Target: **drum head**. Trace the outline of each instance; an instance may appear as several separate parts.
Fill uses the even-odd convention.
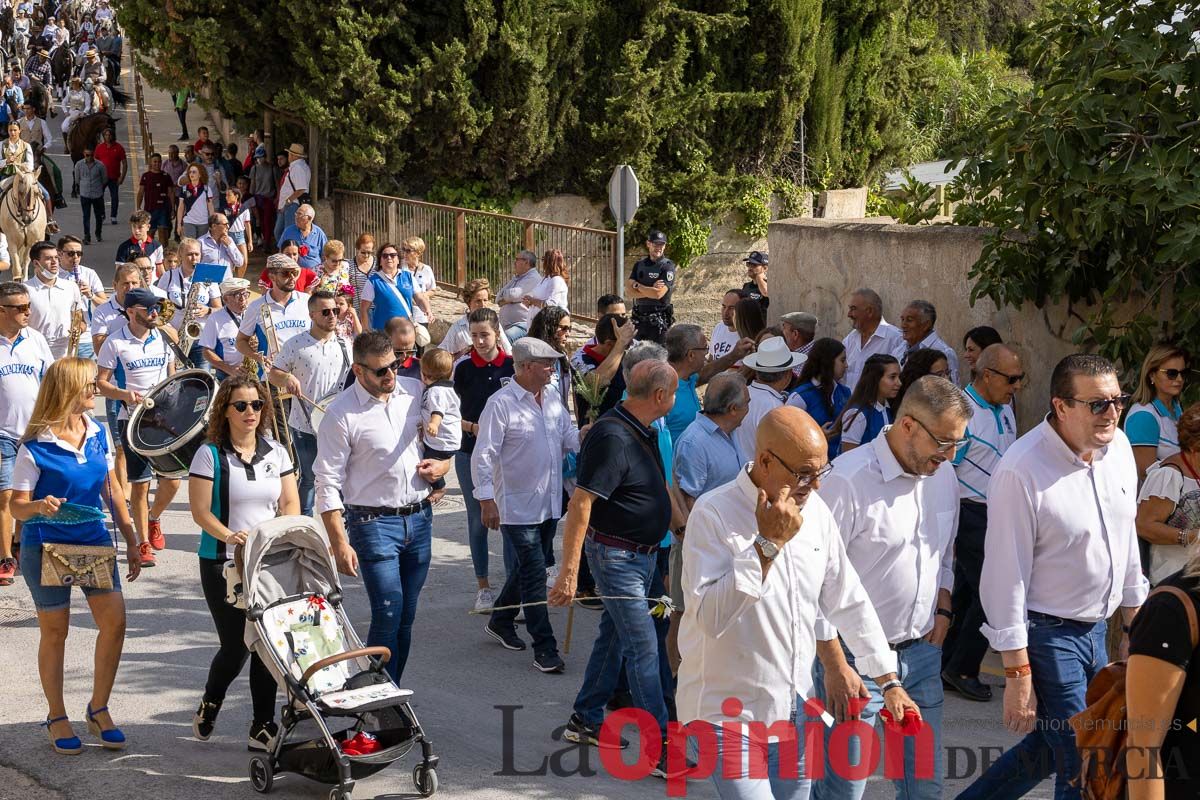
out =
[[[317,400],[315,406],[309,408],[311,423],[315,433],[319,433],[321,425],[325,417],[328,407],[340,394],[342,390],[335,390]]]
[[[153,406],[140,405],[131,414],[129,426],[129,440],[134,450],[145,455],[167,452],[201,432],[206,427],[211,406],[215,397],[215,380],[203,370],[186,370],[175,375],[150,390],[146,397],[153,401]]]

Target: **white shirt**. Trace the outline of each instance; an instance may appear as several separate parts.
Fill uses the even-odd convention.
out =
[[[34,492],[40,478],[41,469],[29,448],[20,446],[14,461],[13,474],[13,490]],[[94,437],[103,437],[107,434],[90,415],[84,414],[84,420],[86,429],[82,446],[78,448],[58,436],[48,428],[38,435],[37,440],[43,442],[52,442],[65,451],[74,455],[78,464],[82,465],[87,463],[87,442]],[[111,445],[105,447],[106,469],[111,472],[114,468],[115,462]]]
[[[201,260],[204,263],[214,264],[222,266],[240,268],[245,263],[240,251],[236,244],[231,241],[228,245],[216,241],[210,233],[206,233],[198,239],[202,249]],[[227,269],[225,280],[230,277]]]
[[[1148,593],[1148,584],[1141,572],[1135,524],[1137,488],[1137,472],[1132,450],[1124,433],[1118,430],[1112,442],[1094,454],[1090,465],[1073,452],[1047,419],[1017,440],[1002,458],[990,483],[988,526],[979,595],[988,621],[980,628],[995,650],[1004,651],[1026,648],[1029,610],[1091,624],[1108,618],[1120,607],[1139,607]]]
[[[80,264],[76,271],[70,271],[60,268],[59,275],[61,279],[74,282],[78,285],[83,284],[87,286],[94,296],[97,293],[104,294],[104,285],[97,272],[93,269]],[[86,321],[90,324],[92,320],[95,306],[92,301],[85,298],[83,301]]]
[[[461,399],[454,389],[452,381],[446,380],[425,387],[421,404],[421,419],[423,427],[430,422],[434,413],[440,414],[440,419],[437,436],[430,436],[427,432],[423,432],[423,441],[426,446],[443,453],[453,453],[460,450],[462,439]]]
[[[508,328],[515,324],[528,326],[538,309],[526,305],[522,302],[524,297],[530,294],[541,282],[541,277],[536,268],[531,268],[523,274],[512,278],[502,287],[496,293],[497,300],[505,300],[505,304],[500,306],[499,313],[502,328]]]
[[[970,441],[966,446],[958,450],[953,460],[958,480],[961,499],[978,502],[986,502],[988,489],[991,477],[1004,454],[1016,440],[1016,421],[1010,404],[996,406],[989,403],[977,392],[973,385],[968,385],[964,392],[974,411],[968,423],[965,436]]]
[[[579,433],[557,393],[547,387],[542,390],[540,406],[532,395],[512,378],[489,398],[479,419],[479,433],[471,459],[471,470],[476,500],[495,499],[498,505],[501,523],[513,525],[535,524],[562,516],[562,460],[566,453],[579,451]]]
[[[156,285],[176,307],[179,311],[172,320],[173,327],[178,327],[185,311],[184,306],[193,287],[193,281],[191,277],[184,275],[182,267],[177,267],[166,272],[160,277]],[[209,306],[212,300],[221,298],[218,284],[206,282],[197,284],[195,303],[200,306]]]
[[[210,214],[209,202],[213,200],[213,193],[209,186],[205,186],[190,208],[183,204],[187,209],[182,221],[186,224],[201,225],[207,225]],[[180,188],[188,183],[186,169],[179,182]]]
[[[328,408],[318,434],[318,450],[314,465],[317,513],[343,508],[347,505],[397,507],[425,500],[430,491],[429,484],[417,474],[417,465],[422,459],[419,434],[421,385],[419,379],[397,376],[395,389],[385,401],[374,398],[357,382],[337,397]]]
[[[749,384],[749,410],[742,422],[735,430],[733,434],[740,451],[746,459],[752,459],[757,452],[756,441],[756,432],[761,419],[772,410],[784,405],[786,398],[784,394],[755,380]]]
[[[162,333],[150,329],[143,340],[136,339],[127,324],[106,338],[97,356],[98,367],[113,370],[111,382],[122,389],[130,390],[143,394],[168,377],[168,367],[174,357]],[[123,404],[118,416],[119,420],[128,419],[128,410]]]
[[[436,279],[432,269],[429,265],[422,263],[413,274],[413,294],[432,292],[436,287]],[[412,316],[414,323],[427,325],[430,319],[417,304],[414,297]]]
[[[110,335],[128,322],[128,318],[123,307],[118,302],[114,293],[106,302],[94,308],[89,332],[92,337]],[[161,299],[167,299],[167,293],[156,285],[150,287],[150,291]]]
[[[1178,524],[1173,518],[1177,514],[1194,515],[1200,498],[1200,483],[1189,473],[1182,472],[1175,466],[1163,466],[1159,461],[1149,467],[1138,498],[1139,504],[1150,498],[1160,498],[1170,501],[1175,507],[1166,524]],[[1172,574],[1184,568],[1190,559],[1190,548],[1172,544],[1150,544],[1149,578],[1151,585],[1156,585]]]
[[[453,323],[438,346],[442,349],[456,355],[470,349],[472,344],[467,316],[465,314]],[[499,337],[499,349],[507,353],[511,353],[513,347],[501,326]]]
[[[343,385],[350,368],[350,355],[345,343],[334,334],[323,342],[316,339],[309,330],[292,337],[283,345],[273,361],[273,366],[293,375],[299,380],[302,392],[309,400],[316,401]],[[289,425],[295,430],[310,434],[315,433],[304,412],[303,401],[297,398],[290,404]]]
[[[559,275],[541,279],[543,280],[528,294],[533,298],[542,301],[547,305],[559,306],[564,309],[568,309],[568,286],[565,280]]]
[[[244,360],[244,356],[236,347],[236,338],[238,333],[239,322],[226,307],[215,311],[206,318],[199,341],[201,347],[211,350],[228,365],[237,366]]]
[[[249,531],[276,516],[282,489],[282,478],[296,472],[286,448],[269,438],[259,437],[256,442],[256,453],[248,465],[235,451],[219,447],[223,477],[220,486],[213,485],[214,499],[222,489],[225,493],[225,505],[219,518],[230,531]],[[213,480],[216,474],[213,447],[206,441],[196,452],[190,463],[189,476]]]
[[[277,198],[277,209],[282,210],[287,203],[287,198],[297,190],[305,192],[309,191],[311,180],[311,169],[307,161],[301,158],[290,163]]]
[[[853,390],[859,380],[866,361],[872,354],[890,354],[900,345],[904,343],[901,330],[881,319],[876,329],[871,335],[864,346],[859,330],[853,330],[842,340],[846,351],[847,370],[843,378],[844,385]]]
[[[275,300],[273,294],[269,291],[249,303],[238,332],[257,338],[257,348],[259,353],[267,353],[269,344],[260,323],[261,309],[265,302],[271,313],[271,318],[279,351],[293,337],[307,330],[312,325],[307,306],[309,295],[295,290],[285,305]],[[315,400],[320,398],[309,398]]]
[[[797,534],[781,550],[764,579],[753,539],[759,530],[755,514],[758,490],[744,468],[734,480],[704,494],[693,507],[683,545],[682,585],[686,601],[678,638],[683,660],[678,675],[677,702],[679,721],[707,720],[717,724],[726,720],[721,707],[725,698],[736,697],[744,703],[742,713],[732,719],[770,723],[791,719],[797,698],[812,696],[812,666],[815,654],[815,620],[824,613],[840,625],[861,672],[874,676],[896,671],[896,655],[890,650],[869,599],[849,561],[831,513],[819,495],[811,494],[802,511],[803,522]]]
[[[47,368],[55,360],[45,339],[37,330],[26,327],[11,341],[0,334],[0,434],[14,440],[22,439],[29,423],[41,380]]]
[[[723,322],[718,322],[710,336],[709,353],[710,357],[715,360],[723,357],[732,351],[740,338],[736,330],[729,329]]]
[[[911,350],[913,352],[920,349],[934,349],[944,354],[947,359],[951,374],[950,380],[957,385],[958,381],[958,358],[954,348],[943,341],[936,331],[932,331]],[[892,353],[903,365],[906,357],[910,352],[910,348],[907,342],[901,339]]]
[[[23,285],[28,289],[31,306],[31,314],[29,326],[39,331],[45,338],[55,359],[66,357],[73,307],[83,308],[83,301],[76,282],[58,276],[52,284],[45,284],[38,276],[26,280]]]
[[[888,641],[894,644],[926,636],[934,626],[938,591],[953,589],[953,545],[959,514],[957,484],[952,464],[944,461],[932,476],[917,476],[904,472],[883,433],[867,444],[835,458],[832,473],[822,482],[820,493],[834,516],[850,560],[870,598]],[[838,631],[823,620],[818,625],[818,639],[832,640]]]
[[[842,429],[841,440],[842,444],[861,445],[863,438],[866,434],[868,421],[866,415],[860,407],[855,406],[844,410],[842,416]],[[874,403],[874,409],[884,415],[885,424],[891,424],[891,414],[889,408],[881,402]]]

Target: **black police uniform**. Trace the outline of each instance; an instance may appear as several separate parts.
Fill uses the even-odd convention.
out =
[[[665,256],[655,261],[647,257],[635,263],[630,278],[641,285],[649,287],[660,281],[666,284],[667,292],[661,299],[639,298],[635,300],[632,316],[636,329],[637,340],[661,342],[667,330],[674,322],[673,306],[671,302],[676,271],[676,264]]]

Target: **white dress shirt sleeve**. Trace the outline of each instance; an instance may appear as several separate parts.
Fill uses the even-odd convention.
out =
[[[688,595],[686,607],[694,612],[696,623],[706,636],[719,638],[737,624],[742,614],[763,597],[763,574],[759,555],[753,544],[742,552],[732,550],[727,526],[723,525],[716,510],[710,505],[704,504],[693,509],[688,521],[688,534],[684,539],[683,562],[683,586]]]
[[[1026,597],[1032,573],[1037,522],[1034,502],[1020,476],[1013,471],[1002,469],[993,475],[989,488],[988,507],[996,510],[989,514],[979,594],[987,621],[980,628],[993,648],[1001,652],[1025,648],[1028,642]]]
[[[507,419],[502,403],[497,401],[500,395],[495,393],[486,403],[478,422],[479,430],[471,459],[471,470],[475,500],[495,500],[494,481],[494,471],[501,454]]]
[[[839,547],[843,556],[847,558],[847,566],[854,572],[846,554],[847,548],[857,529],[856,505],[853,495],[853,484],[839,475],[836,468],[823,482],[819,493],[831,512],[840,538]],[[838,628],[823,613],[817,617],[814,624],[815,636],[818,641],[829,641],[838,637]],[[856,572],[853,580],[862,588]],[[873,606],[871,617],[875,617]]]
[[[953,591],[954,585],[954,550],[953,539],[958,529],[960,504],[954,503],[953,523],[950,529],[950,544],[944,549],[940,566],[938,586],[940,590]],[[944,516],[944,512],[938,516]]]
[[[227,245],[222,242],[219,246],[226,259],[235,267],[240,268],[243,264],[244,260],[239,249],[236,244],[232,244]]]
[[[837,635],[837,628],[843,630],[846,643],[855,658],[855,670],[872,678],[897,671],[897,659],[889,644],[870,600],[855,571],[840,537],[835,533],[830,539],[830,550],[825,576],[818,599],[818,608],[822,616],[817,619],[834,632],[834,636],[826,637],[817,632],[817,640],[827,641]]]
[[[1129,548],[1124,579],[1121,606],[1127,608],[1139,608],[1147,598],[1149,591],[1149,582],[1141,570],[1141,560],[1136,532],[1132,532],[1128,537]]]
[[[315,498],[317,513],[343,509],[343,504],[339,487],[343,485],[347,476],[347,465],[351,452],[351,441],[348,417],[340,412],[326,416],[319,428],[317,454],[313,467],[315,483]]]
[[[0,261],[6,262],[6,263],[10,261],[10,256],[7,238],[0,232]]]

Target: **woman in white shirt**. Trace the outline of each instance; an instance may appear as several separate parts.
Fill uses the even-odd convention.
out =
[[[1132,396],[1132,404],[1126,416],[1123,428],[1133,448],[1139,479],[1144,477],[1149,466],[1178,452],[1180,448],[1176,426],[1182,412],[1179,399],[1183,391],[1187,369],[1187,356],[1183,351],[1169,344],[1159,344],[1152,347],[1144,360],[1140,371],[1138,386]]]
[[[869,357],[865,363],[862,374],[846,405],[845,410],[830,436],[841,436],[841,452],[845,453],[874,439],[893,420],[887,404],[899,394],[901,384],[900,377],[901,370],[898,360],[888,354],[876,354]]]
[[[209,186],[209,181],[206,168],[198,162],[188,166],[184,179],[180,186],[176,218],[178,222],[176,231],[179,236],[198,239],[207,233],[209,217],[213,214],[214,202]]]
[[[558,248],[546,252],[543,257],[541,271],[544,279],[523,299],[526,306],[539,309],[551,304],[568,310],[568,288],[569,273],[564,254]]]
[[[1183,411],[1177,424],[1180,451],[1151,465],[1140,490],[1136,522],[1138,536],[1150,546],[1149,579],[1154,586],[1187,564],[1189,546],[1196,541],[1200,525],[1200,404],[1193,404]]]
[[[426,326],[435,318],[430,305],[430,294],[436,287],[436,280],[432,267],[422,261],[427,246],[420,237],[413,236],[402,240],[401,252],[404,263],[403,268],[409,270],[413,276],[413,321],[418,329],[418,345],[423,346],[429,343],[429,336]]]

